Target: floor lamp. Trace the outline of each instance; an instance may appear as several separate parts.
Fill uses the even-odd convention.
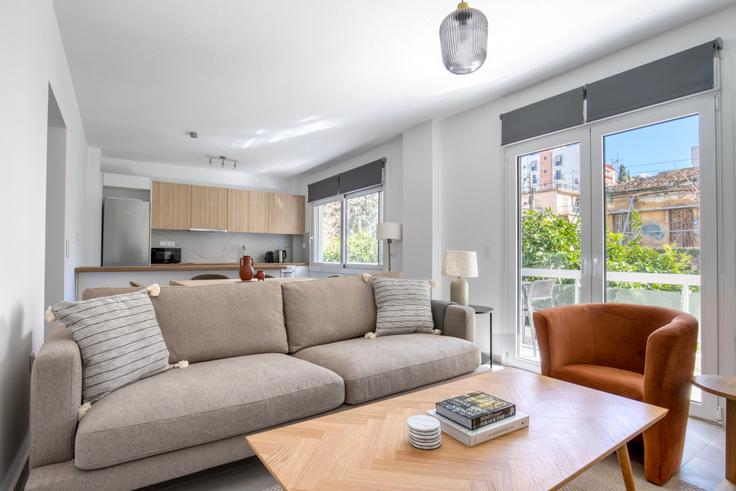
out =
[[[393,240],[402,240],[402,227],[400,223],[394,222],[379,222],[377,229],[377,240],[386,240],[387,244],[388,260],[388,271],[392,271],[391,262],[391,245]]]

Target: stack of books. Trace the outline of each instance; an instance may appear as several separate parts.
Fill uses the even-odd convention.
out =
[[[516,405],[481,391],[477,391],[437,402],[435,409],[429,410],[428,414],[439,420],[443,431],[468,446],[473,446],[528,426],[529,422],[529,416],[516,410]]]

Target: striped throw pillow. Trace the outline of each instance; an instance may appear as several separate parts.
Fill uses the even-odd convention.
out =
[[[399,279],[384,277],[373,277],[373,282],[375,301],[377,307],[376,336],[381,336],[397,334],[405,334],[417,332],[426,333],[433,333],[434,325],[431,308],[430,291],[430,282],[426,280]]]
[[[83,366],[83,380],[82,395],[85,403],[93,403],[113,391],[138,380],[167,370],[169,353],[156,318],[152,303],[146,290],[74,302],[63,301],[52,306],[51,310],[64,325],[71,330],[73,339],[79,344]]]

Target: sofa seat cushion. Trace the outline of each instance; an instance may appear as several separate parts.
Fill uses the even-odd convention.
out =
[[[81,469],[97,469],[247,433],[282,423],[320,413],[340,406],[345,398],[342,378],[329,370],[283,354],[259,354],[193,364],[186,368],[171,370],[137,382],[112,393],[95,404],[79,422],[75,445],[75,466]],[[243,455],[247,454],[243,439]]]
[[[644,376],[636,372],[610,367],[586,364],[576,364],[561,367],[552,371],[552,377],[580,385],[625,397],[641,401],[643,400]]]
[[[371,340],[363,338],[353,339],[302,349],[295,356],[328,369],[340,375],[345,381],[345,402],[353,404],[360,403],[435,382],[447,379],[472,371],[480,365],[480,351],[475,345],[462,339],[431,334],[415,333],[381,337]]]

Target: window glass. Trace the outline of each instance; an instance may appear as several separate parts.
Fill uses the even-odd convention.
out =
[[[315,219],[317,244],[316,245],[316,262],[321,263],[341,263],[341,240],[342,232],[341,213],[342,201],[333,201],[316,207]]]
[[[380,207],[380,192],[372,193],[346,199],[347,221],[347,264],[379,264],[379,242],[377,238],[377,226],[379,221]]]

